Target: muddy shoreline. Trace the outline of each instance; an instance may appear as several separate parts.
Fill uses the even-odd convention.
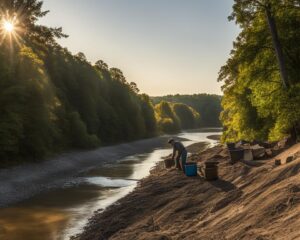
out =
[[[238,240],[262,239],[266,240],[275,239],[300,239],[300,234],[298,230],[300,226],[300,190],[296,183],[300,181],[300,158],[284,166],[274,167],[274,159],[262,161],[260,167],[253,167],[241,162],[231,165],[227,150],[219,145],[194,155],[190,159],[201,165],[206,161],[219,161],[219,180],[210,182],[205,180],[202,176],[192,177],[187,177],[175,169],[170,170],[158,167],[157,171],[152,171],[151,175],[141,181],[135,190],[103,211],[96,212],[82,233],[70,239],[76,240],[133,239],[145,240],[150,239],[156,240],[167,239],[223,239]],[[300,143],[275,157],[284,159],[287,155],[300,150]]]
[[[159,194],[163,192],[159,189],[152,189],[156,188],[161,184],[166,184],[166,181],[172,181],[172,179],[168,179],[170,175],[175,175],[174,186],[171,186],[170,191],[175,185],[175,188],[188,184],[196,179],[204,181],[203,177],[196,177],[188,178],[180,171],[173,169],[164,169],[163,164],[163,160],[157,164],[157,166],[151,172],[149,176],[141,180],[136,188],[130,193],[104,210],[100,209],[94,213],[94,214],[89,220],[82,233],[72,237],[71,240],[110,239],[111,236],[129,224],[137,220],[132,212],[138,211],[141,216],[148,215],[144,212],[144,208],[149,208],[142,204],[147,202],[152,204],[152,201],[146,199],[152,199],[153,195],[159,197]],[[206,142],[197,142],[186,147],[188,152],[192,154],[189,158],[189,161],[195,161],[197,162],[201,157],[203,162],[211,158],[216,155],[225,159],[229,156],[224,151],[221,145],[209,148],[210,144]],[[162,201],[156,198],[154,202],[158,202],[154,208],[157,209],[171,199],[168,197]],[[180,178],[180,184],[176,183],[175,178]],[[163,235],[158,238],[152,238],[155,239],[165,239]],[[148,190],[149,182],[152,186]],[[130,205],[135,206],[133,210]],[[143,195],[141,200],[139,195]],[[137,205],[139,209],[135,209]]]

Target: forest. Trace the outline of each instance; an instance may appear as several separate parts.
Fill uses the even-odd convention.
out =
[[[49,12],[42,10],[42,1],[32,0],[28,1],[22,0],[2,0],[0,4],[1,23],[5,27],[6,21],[13,22],[15,29],[12,33],[7,33],[7,29],[1,28],[0,64],[0,165],[4,166],[26,161],[36,161],[60,152],[73,149],[85,149],[143,138],[165,133],[174,133],[186,128],[193,128],[201,126],[201,120],[207,113],[198,112],[191,107],[181,103],[173,104],[163,101],[154,105],[149,96],[140,93],[136,84],[127,80],[120,69],[109,66],[101,60],[91,64],[83,53],[73,54],[58,44],[56,39],[68,37],[60,28],[55,28],[39,25],[38,20]]]
[[[232,15],[228,18],[240,26],[241,31],[234,43],[234,47],[227,62],[220,70],[219,79],[223,84],[223,92],[221,120],[224,126],[223,141],[250,140],[264,140],[275,141],[290,136],[294,139],[299,138],[300,122],[300,44],[300,33],[299,29],[300,23],[300,0],[279,1],[275,0],[235,0]]]
[[[222,97],[218,95],[210,94],[201,94],[185,95],[181,95],[177,94],[175,95],[168,95],[160,97],[150,97],[154,104],[156,104],[162,101],[166,101],[172,103],[179,103],[184,104],[188,106],[201,116],[198,122],[198,126],[203,127],[220,127],[221,125],[219,118],[220,113],[222,109],[221,106],[221,101]]]
[[[36,0],[1,0],[0,5],[1,25],[0,54],[0,166],[18,162],[39,160],[56,153],[73,149],[86,149],[144,138],[166,133],[176,133],[182,129],[224,126],[223,141],[251,140],[264,140],[275,141],[287,136],[299,137],[300,121],[300,45],[300,4],[299,0],[280,1],[270,0],[240,1],[236,0],[229,20],[236,22],[241,30],[233,45],[229,58],[219,73],[219,81],[223,84],[222,88],[224,96],[205,94],[183,95],[169,95],[161,97],[150,97],[145,94],[141,94],[136,83],[128,81],[120,69],[108,66],[104,61],[89,62],[83,53],[73,54],[58,44],[57,39],[69,37],[61,29],[39,25],[37,21],[49,12],[42,10],[43,2]],[[4,28],[7,21],[14,23],[14,31],[10,33]]]
[[[89,63],[83,53],[72,55],[67,49],[63,48],[56,42],[56,38],[66,37],[61,28],[55,29],[42,26],[36,24],[37,20],[48,13],[41,10],[43,2],[37,1],[21,1],[1,1],[1,9],[9,9],[12,13],[17,11],[22,4],[23,10],[18,19],[17,27],[23,30],[18,32],[14,39],[4,39],[0,47],[0,116],[0,158],[3,164],[16,161],[33,160],[38,160],[52,153],[70,149],[82,149],[96,147],[104,144],[108,144],[152,136],[156,129],[156,121],[153,107],[148,96],[144,94],[139,94],[136,84],[127,81],[120,69],[110,68],[101,59],[94,64]]]

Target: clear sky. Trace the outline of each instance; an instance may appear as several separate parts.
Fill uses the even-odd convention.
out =
[[[214,93],[221,94],[220,85],[217,81],[218,72],[221,66],[226,62],[234,40],[238,33],[238,29],[233,22],[228,22],[227,17],[231,12],[233,0],[44,0],[44,10],[50,10],[49,14],[41,20],[42,24],[55,27],[62,26],[64,31],[70,37],[59,41],[63,46],[68,48],[72,53],[83,52],[92,63],[100,59],[105,61],[111,67],[116,67],[121,69],[128,81],[136,82],[141,91],[153,96],[172,94]]]

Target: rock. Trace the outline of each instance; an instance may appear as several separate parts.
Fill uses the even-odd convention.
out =
[[[263,142],[260,144],[259,145],[267,149],[268,148],[272,148],[276,146],[277,142]]]
[[[293,156],[293,160],[295,160],[299,158],[300,158],[300,151],[296,152]]]
[[[281,165],[281,159],[275,159],[275,165],[277,166]]]
[[[277,145],[279,149],[287,147],[287,138],[286,138],[282,140],[277,143]]]
[[[245,149],[244,152],[244,160],[247,161],[252,161],[253,160],[253,156],[252,151],[251,149]]]
[[[289,163],[293,161],[293,156],[288,156],[286,160],[286,163]]]
[[[264,157],[266,150],[265,148],[258,145],[255,145],[251,147],[254,160],[255,158],[259,158]]]
[[[273,155],[273,153],[271,149],[266,149],[266,156],[268,157],[272,157]]]

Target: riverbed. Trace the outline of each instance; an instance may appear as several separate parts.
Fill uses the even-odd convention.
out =
[[[34,194],[27,199],[0,209],[0,239],[11,240],[62,240],[67,239],[71,236],[79,233],[92,215],[94,211],[103,209],[112,204],[127,194],[135,188],[137,181],[145,177],[149,174],[149,170],[164,156],[168,155],[172,151],[164,144],[165,138],[157,143],[146,148],[146,142],[127,144],[127,147],[130,151],[123,149],[123,154],[134,152],[139,152],[136,154],[131,154],[112,161],[106,161],[101,164],[90,166],[87,170],[78,172],[76,175],[57,182],[54,187],[49,190]],[[213,146],[217,141],[207,138],[207,136],[220,133],[218,129],[201,129],[203,130],[183,132],[177,135],[178,138],[185,139],[183,142],[185,146],[198,142],[207,142]],[[117,149],[110,147],[109,151],[116,152]],[[141,152],[142,145],[144,152]],[[89,155],[85,153],[85,158]]]

